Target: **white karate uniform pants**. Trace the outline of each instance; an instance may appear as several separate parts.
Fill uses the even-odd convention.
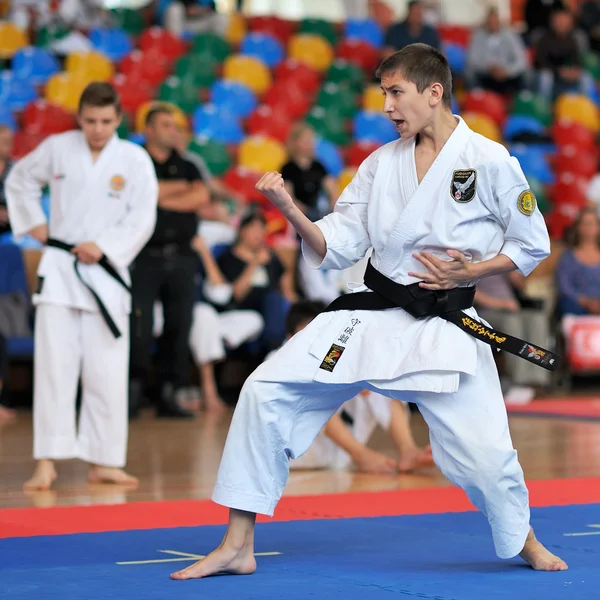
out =
[[[345,411],[352,419],[353,423],[348,426],[354,439],[362,445],[366,445],[378,425],[385,431],[389,431],[392,411],[391,403],[397,401],[368,390],[365,394],[361,393],[343,404],[338,413]],[[290,461],[290,469],[329,469],[340,470],[349,468],[352,464],[352,458],[348,453],[329,438],[322,430],[306,453],[300,457]]]
[[[398,395],[377,389],[376,381],[348,384],[325,384],[312,379],[322,361],[307,353],[313,337],[300,332],[267,361],[260,365],[244,384],[230,427],[212,498],[216,503],[244,511],[272,515],[287,482],[290,458],[298,458],[307,451],[322,428],[344,402],[366,388],[402,399],[402,381],[398,379]],[[497,555],[501,558],[515,557],[523,548],[529,529],[528,492],[510,435],[507,416],[498,376],[490,347],[478,341],[478,364],[476,376],[461,374],[459,390],[455,393],[410,392],[430,429],[430,439],[434,460],[442,472],[450,481],[464,489],[473,504],[488,518]]]
[[[265,325],[260,314],[250,310],[237,310],[219,313],[211,305],[204,303],[197,303],[194,307],[192,325],[189,337],[189,345],[196,364],[201,365],[225,359],[227,348],[232,349],[239,347],[243,343],[257,338]],[[164,321],[161,303],[157,303],[154,308],[154,321],[153,334],[158,337],[162,332]]]
[[[64,459],[79,458],[89,463],[111,467],[122,467],[126,464],[128,422],[129,314],[110,314],[122,335],[118,340],[114,337],[100,314],[52,304],[40,304],[36,310],[34,345],[34,459]],[[76,397],[80,375],[82,387],[82,400],[78,428],[76,421]]]

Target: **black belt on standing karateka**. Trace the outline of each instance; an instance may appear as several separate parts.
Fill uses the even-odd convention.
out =
[[[532,363],[551,371],[558,367],[560,357],[554,353],[531,343],[488,327],[466,314],[464,310],[472,307],[475,295],[475,286],[437,291],[420,288],[418,282],[406,286],[393,281],[375,269],[369,261],[365,274],[364,283],[371,291],[350,293],[337,298],[326,308],[325,312],[344,310],[380,310],[394,308],[401,308],[417,319],[432,316],[438,316],[454,324],[470,335],[494,347],[518,356]]]
[[[78,267],[79,261],[75,257],[74,266],[75,272],[78,278],[90,292],[94,298],[101,314],[104,320],[116,339],[122,335],[103,302],[97,293],[82,277]],[[97,263],[114,279],[125,289],[131,294],[132,292],[131,288],[116,270],[110,263],[104,254],[101,259]],[[70,253],[75,246],[50,237],[46,243],[47,246],[63,250]]]

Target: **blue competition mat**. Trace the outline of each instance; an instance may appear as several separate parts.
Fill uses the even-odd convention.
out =
[[[201,580],[171,581],[168,574],[192,563],[195,555],[206,554],[221,541],[225,527],[213,526],[5,539],[0,541],[0,599],[5,600],[118,600],[211,599],[302,600],[317,598],[361,599],[401,597],[437,600],[489,600],[500,598],[514,600],[597,600],[600,596],[600,524],[600,504],[532,509],[532,523],[540,540],[569,563],[569,571],[553,573],[534,572],[518,558],[503,562],[495,557],[487,522],[479,512],[391,517],[265,523],[257,526],[256,546],[258,571],[252,576],[220,576]]]

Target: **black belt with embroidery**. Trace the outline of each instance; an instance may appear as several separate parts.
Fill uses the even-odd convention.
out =
[[[74,267],[77,277],[90,292],[94,298],[101,314],[107,325],[116,339],[122,335],[103,302],[97,293],[82,277],[78,267],[79,261],[75,257]],[[127,284],[116,270],[110,263],[104,254],[98,262],[98,264],[114,279],[131,294],[131,287]],[[49,238],[46,243],[47,246],[60,249],[69,252],[76,246],[53,238]]]
[[[396,283],[375,269],[369,261],[365,274],[364,283],[372,291],[358,292],[344,295],[336,299],[326,308],[325,312],[344,310],[380,310],[394,308],[401,308],[416,318],[438,316],[454,324],[470,335],[494,347],[518,356],[532,363],[552,371],[558,367],[560,357],[554,353],[531,343],[488,327],[466,314],[463,310],[473,306],[475,287],[436,291],[420,288],[418,282],[407,286]]]

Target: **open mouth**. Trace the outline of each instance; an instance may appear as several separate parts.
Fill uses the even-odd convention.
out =
[[[401,126],[405,121],[401,119],[393,119],[393,121],[396,126],[397,127]]]

